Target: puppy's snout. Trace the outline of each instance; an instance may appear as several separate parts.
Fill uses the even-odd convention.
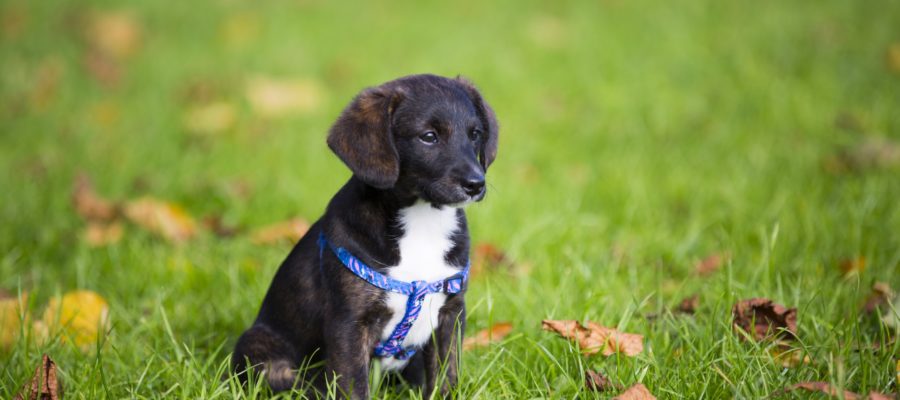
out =
[[[473,174],[466,177],[463,181],[462,186],[464,190],[469,196],[474,197],[481,195],[485,189],[485,178],[483,174]]]

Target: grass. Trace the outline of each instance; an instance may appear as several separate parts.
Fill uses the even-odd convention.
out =
[[[497,321],[512,321],[515,333],[498,345],[464,353],[459,398],[601,398],[613,395],[583,392],[583,370],[597,368],[625,386],[641,381],[660,398],[760,398],[791,383],[820,379],[857,392],[896,392],[897,343],[869,351],[874,343],[885,343],[896,334],[859,314],[859,307],[877,280],[900,288],[900,183],[896,168],[871,168],[848,173],[829,173],[822,160],[873,135],[900,140],[900,76],[885,66],[885,50],[900,39],[900,5],[897,1],[687,2],[615,1],[464,1],[451,4],[197,1],[193,2],[37,1],[3,0],[0,51],[0,289],[31,292],[31,312],[37,316],[48,299],[74,289],[92,289],[110,301],[112,330],[99,351],[82,352],[63,342],[20,341],[0,352],[0,398],[12,398],[46,352],[57,361],[68,398],[266,398],[260,386],[242,390],[221,379],[233,341],[251,322],[273,274],[289,247],[252,245],[245,235],[226,240],[207,234],[178,246],[129,226],[119,244],[91,249],[79,237],[84,224],[70,206],[71,183],[80,171],[92,177],[101,193],[117,199],[149,195],[178,202],[195,216],[221,213],[227,222],[253,228],[296,215],[314,220],[349,173],[325,147],[324,134],[339,111],[359,89],[410,73],[464,74],[478,84],[503,125],[499,159],[489,172],[489,197],[468,210],[473,238],[502,246],[521,268],[478,276],[468,291],[468,335]],[[773,362],[764,344],[744,343],[731,333],[730,310],[735,300],[763,296],[799,309],[799,344],[812,361],[790,369]],[[129,10],[143,29],[141,45],[123,64],[123,76],[117,85],[99,85],[82,66],[86,47],[77,21],[92,10]],[[591,320],[646,336],[646,350],[637,357],[581,357],[574,346],[540,330],[541,319]],[[258,75],[310,79],[322,87],[319,109],[285,118],[263,119],[243,99],[244,81]],[[197,82],[212,87],[217,99],[236,105],[236,122],[225,133],[207,136],[190,135],[183,126],[186,88]],[[651,323],[643,315],[660,312],[697,292],[702,303],[695,317],[664,316]],[[729,261],[709,278],[692,274],[693,263],[713,252],[728,252]],[[866,270],[844,279],[836,266],[843,258],[866,258]],[[41,70],[57,68],[59,81],[41,96]],[[381,386],[374,396],[404,399],[408,392]],[[234,195],[237,183],[251,187],[248,197]]]

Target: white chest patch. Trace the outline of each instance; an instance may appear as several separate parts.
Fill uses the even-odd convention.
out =
[[[452,207],[434,208],[428,203],[420,202],[400,211],[399,219],[404,231],[403,235],[399,241],[400,263],[388,270],[388,275],[392,278],[408,282],[419,280],[429,282],[440,280],[456,274],[459,270],[447,264],[445,256],[452,246],[451,236],[458,228],[457,209]],[[446,293],[426,294],[420,314],[412,326],[403,343],[404,348],[414,347],[421,348],[430,339],[433,331],[439,325],[438,314],[446,299]],[[387,339],[405,314],[408,296],[396,293],[387,293],[386,304],[393,312],[381,335],[381,340]],[[408,362],[392,358],[380,358],[384,370],[398,370],[404,367]]]

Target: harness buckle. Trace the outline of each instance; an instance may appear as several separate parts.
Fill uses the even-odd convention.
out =
[[[449,294],[453,294],[461,292],[464,288],[466,282],[464,274],[459,273],[445,279],[442,284],[442,292]]]

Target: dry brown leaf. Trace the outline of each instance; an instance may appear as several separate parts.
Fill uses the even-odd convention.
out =
[[[782,394],[798,390],[802,390],[812,392],[819,392],[827,395],[836,397],[842,395],[845,400],[854,400],[862,398],[859,394],[845,390],[840,390],[827,382],[810,381],[808,382],[803,382],[792,385],[769,396],[770,398]]]
[[[266,244],[287,243],[293,245],[309,230],[309,224],[305,220],[298,218],[294,218],[289,220],[272,224],[257,229],[250,233],[251,241],[256,244]]]
[[[63,338],[70,339],[78,346],[83,349],[89,349],[96,343],[100,335],[104,334],[109,322],[109,309],[108,304],[104,298],[95,292],[84,290],[68,292],[60,298],[52,298],[49,303],[43,315],[42,322],[53,332],[60,331],[64,333]]]
[[[97,12],[90,16],[85,27],[84,35],[89,45],[92,49],[117,60],[123,60],[135,54],[141,43],[143,30],[132,12],[126,11],[106,11],[104,12]]]
[[[585,385],[587,390],[601,392],[613,389],[622,390],[622,386],[616,383],[612,382],[609,378],[599,371],[589,370],[585,370]]]
[[[892,43],[888,48],[886,52],[886,62],[888,69],[892,72],[896,74],[900,74],[900,42],[896,43]]]
[[[656,398],[643,384],[637,383],[626,390],[617,396],[612,399],[616,400],[655,400]]]
[[[797,308],[788,309],[768,299],[762,298],[754,298],[740,301],[733,306],[733,326],[735,331],[742,330],[758,341],[768,338],[785,339],[795,339],[797,330]],[[743,339],[745,335],[738,335]]]
[[[504,252],[500,248],[493,244],[488,242],[481,242],[476,245],[473,251],[471,270],[473,276],[479,275],[493,268],[504,267],[511,267],[512,263]]]
[[[858,257],[853,259],[848,259],[842,260],[839,264],[840,269],[844,275],[849,275],[862,273],[866,267],[866,257]]]
[[[0,293],[0,349],[10,348],[22,331],[22,326],[23,306],[27,304],[27,293],[24,293],[20,296],[15,296],[4,291]],[[28,315],[24,314],[26,325],[27,323]]]
[[[474,336],[466,337],[463,343],[463,350],[470,350],[477,347],[484,347],[501,341],[512,332],[513,326],[511,322],[500,322],[492,325],[490,328],[479,331]]]
[[[211,216],[204,217],[202,221],[202,225],[219,237],[233,237],[241,230],[235,226],[225,224],[222,220],[222,215],[209,215]]]
[[[221,133],[229,130],[234,127],[237,121],[237,115],[234,107],[227,102],[219,101],[191,107],[185,112],[183,123],[185,129],[189,132],[202,135],[209,135]]]
[[[264,77],[259,77],[249,81],[246,88],[246,96],[254,112],[258,115],[271,118],[306,113],[317,110],[322,101],[323,91],[316,82],[309,80],[281,80]]]
[[[576,341],[585,355],[591,355],[601,352],[605,357],[617,353],[621,353],[627,356],[635,356],[643,351],[643,335],[624,333],[615,329],[602,326],[593,322],[588,322],[586,327],[573,320],[542,320],[542,329],[554,332],[565,338]]]
[[[125,203],[125,215],[129,220],[147,230],[173,242],[182,242],[191,238],[196,234],[196,221],[182,208],[175,204],[152,198],[145,197]]]
[[[91,247],[100,247],[116,243],[120,241],[123,235],[124,230],[122,224],[118,222],[113,222],[109,224],[94,222],[89,222],[82,236],[84,241]]]
[[[724,253],[714,253],[707,256],[707,257],[695,264],[695,268],[694,269],[697,274],[701,276],[707,276],[718,270],[722,266],[723,262],[727,259],[727,255]]]
[[[868,395],[866,397],[867,400],[894,400],[895,396],[891,394],[885,394],[873,391],[870,391]]]
[[[89,221],[109,221],[115,218],[119,212],[117,204],[98,195],[95,191],[92,182],[87,176],[82,174],[77,177],[73,188],[72,201],[76,211],[81,217]]]
[[[699,306],[699,296],[695,294],[682,300],[676,309],[677,313],[678,312],[686,314],[694,314]]]
[[[809,356],[802,351],[797,349],[792,349],[776,346],[771,349],[770,351],[773,361],[785,368],[793,368],[805,364],[810,364],[811,360]]]
[[[835,154],[824,159],[823,166],[826,171],[834,174],[849,173],[859,173],[871,170],[900,168],[900,143],[885,137],[875,136],[867,136],[856,144],[839,149]]]
[[[63,389],[57,377],[57,368],[55,362],[45,353],[42,357],[41,364],[37,367],[33,376],[30,380],[15,398],[15,400],[60,400],[63,396]]]

